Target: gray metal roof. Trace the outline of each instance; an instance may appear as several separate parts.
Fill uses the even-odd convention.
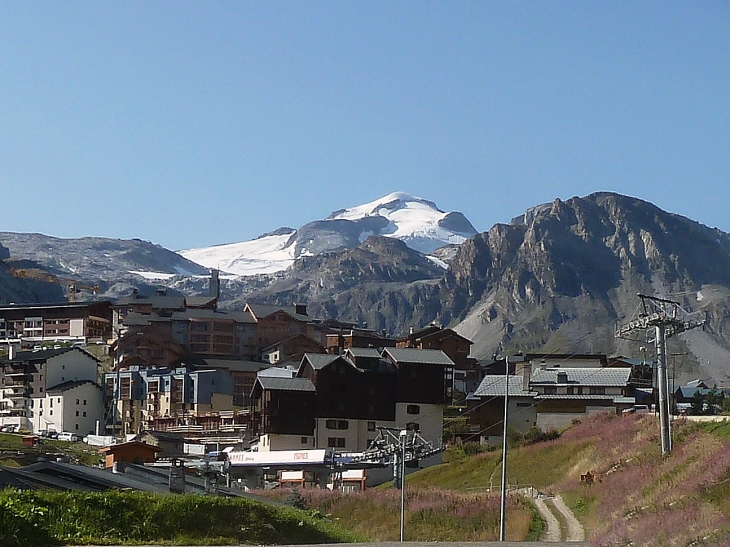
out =
[[[486,375],[475,392],[469,398],[496,396],[505,396],[505,375]],[[536,392],[523,390],[523,376],[509,376],[509,396],[516,396],[531,397],[537,394]]]
[[[226,369],[235,372],[255,372],[272,367],[273,365],[267,363],[255,361],[230,359],[221,359],[205,358],[204,360],[207,365],[213,368],[220,369]]]
[[[620,403],[635,404],[635,398],[608,394],[604,395],[588,394],[553,394],[545,395],[542,394],[535,396],[535,400],[609,400],[615,404]]]
[[[565,385],[567,384],[587,386],[622,387],[627,385],[631,374],[631,368],[571,368],[567,367],[565,368],[539,369],[535,370],[531,377],[531,385]],[[567,382],[558,382],[558,373],[565,373],[567,377]]]
[[[212,302],[217,297],[211,296],[186,296],[185,299],[186,305],[190,307],[198,307],[203,306]]]
[[[228,312],[224,311],[219,311],[208,309],[201,309],[194,308],[183,311],[173,312],[171,316],[173,320],[202,319],[207,319],[232,320],[239,323],[256,323],[256,320],[253,315],[247,312],[235,311]]]
[[[300,321],[307,322],[313,321],[310,316],[296,313],[296,306],[282,306],[263,304],[252,303],[248,302],[247,305],[256,317],[257,318],[261,318],[266,317],[275,313],[281,311]]]
[[[383,356],[388,355],[397,363],[412,363],[437,365],[454,366],[453,362],[442,350],[430,349],[400,348],[385,348],[383,351]]]
[[[353,357],[358,358],[358,357],[367,358],[380,358],[381,356],[380,352],[374,348],[348,348],[345,353],[350,353]]]
[[[1,362],[6,363],[17,363],[37,361],[45,361],[51,358],[74,350],[78,350],[83,354],[98,362],[100,361],[89,353],[78,347],[67,347],[63,348],[31,351],[18,351],[12,360],[5,359]]]
[[[257,381],[264,389],[282,391],[296,391],[315,392],[316,390],[314,386],[310,380],[305,378],[289,378],[262,376],[257,376]]]
[[[155,309],[185,309],[185,296],[169,295],[160,295],[156,294],[154,295],[144,296],[140,295],[123,297],[118,299],[114,304],[115,307],[126,306],[137,304],[149,304]]]
[[[320,370],[335,361],[342,358],[339,355],[323,354],[305,353],[302,363],[305,360],[307,360],[315,370]]]

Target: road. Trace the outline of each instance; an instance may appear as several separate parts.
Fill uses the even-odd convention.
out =
[[[355,543],[326,544],[326,547],[589,547],[588,542],[546,542],[542,541],[536,542],[446,542],[430,541],[428,542],[389,542]],[[274,547],[325,547],[324,543],[313,545],[293,545],[271,546]],[[238,545],[236,546],[223,546],[226,547],[261,547],[259,546]],[[160,547],[155,545],[137,546],[138,547]],[[86,547],[100,547],[98,546],[83,546]],[[203,547],[201,546],[186,546],[189,547]]]

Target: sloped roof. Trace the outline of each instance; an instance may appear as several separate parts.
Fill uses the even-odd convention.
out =
[[[496,396],[505,396],[505,376],[503,375],[486,375],[475,392],[468,397],[473,398]],[[535,391],[523,391],[523,377],[519,375],[511,375],[509,378],[509,396],[516,396],[531,397],[537,394]]]
[[[451,338],[457,338],[462,339],[472,344],[474,343],[451,328],[444,328],[434,325],[430,325],[420,330],[412,333],[411,333],[401,340],[410,340],[415,341],[421,339],[434,339],[440,341]]]
[[[145,481],[135,480],[122,474],[116,474],[97,468],[58,462],[44,461],[21,468],[16,471],[23,479],[36,481],[40,483],[49,483],[55,488],[67,490],[86,490],[129,489],[164,493],[169,492],[169,486],[153,484]],[[162,450],[156,447],[152,447],[157,452]],[[122,445],[112,445],[117,447]]]
[[[342,358],[338,355],[326,354],[321,354],[305,353],[302,362],[302,364],[305,360],[309,362],[312,367],[316,370],[320,370],[335,361]]]
[[[191,308],[184,311],[173,312],[171,316],[173,320],[202,319],[207,319],[230,320],[241,323],[256,323],[256,319],[251,313],[238,311],[226,312],[203,308]]]
[[[144,314],[137,312],[129,312],[124,318],[123,323],[127,326],[145,326],[149,325],[153,322],[170,322],[170,317],[162,317],[155,313],[149,314]]]
[[[290,378],[263,376],[257,376],[257,382],[261,385],[263,389],[277,391],[292,391],[315,392],[316,390],[310,379],[296,377],[294,378]]]
[[[412,363],[434,365],[454,366],[453,362],[442,350],[432,349],[398,348],[385,348],[383,351],[383,356],[389,355],[396,363]]]
[[[298,333],[278,341],[262,349],[262,353],[266,353],[267,351],[274,350],[276,347],[284,345],[296,340],[301,340],[315,345],[323,350],[326,348],[318,341],[304,333]]]
[[[620,402],[615,400],[618,399],[623,402],[627,402],[630,399],[633,404],[635,398],[627,398],[622,396],[621,397],[612,395],[584,394],[541,394],[535,396],[535,400],[610,400],[613,402]]]
[[[148,296],[136,295],[119,298],[114,304],[115,307],[126,306],[137,304],[147,304],[151,305],[153,309],[185,309],[185,296],[169,295],[163,295],[155,294]]]
[[[47,389],[45,393],[58,393],[66,391],[80,386],[88,383],[100,389],[102,388],[96,383],[90,380],[70,380],[57,385]]]
[[[381,356],[380,352],[374,348],[348,348],[345,352],[351,354],[355,358],[380,358]]]
[[[222,359],[204,358],[204,361],[209,367],[217,369],[226,369],[233,372],[255,372],[272,367],[272,364],[255,361],[235,359]]]
[[[65,347],[65,348],[30,351],[25,351],[17,352],[14,358],[11,360],[6,358],[0,362],[5,363],[17,363],[39,361],[46,361],[51,358],[75,350],[80,352],[84,355],[87,356],[95,361],[100,362],[97,358],[81,348],[77,347]]]
[[[558,373],[564,373],[567,377],[567,384],[571,384],[587,386],[624,386],[628,383],[631,373],[631,368],[620,368],[616,367],[600,368],[567,368],[536,369],[531,376],[531,385],[558,385]]]
[[[57,356],[72,350],[75,348],[67,347],[66,348],[29,351],[21,351],[16,353],[13,359],[6,359],[2,362],[14,363],[32,361],[44,361],[51,357]]]
[[[190,307],[201,307],[209,304],[218,298],[214,296],[186,296],[185,299],[186,305]]]
[[[252,303],[248,302],[246,305],[257,319],[264,318],[277,312],[281,311],[300,321],[307,322],[313,321],[310,316],[296,313],[296,306],[282,306],[262,304]]]

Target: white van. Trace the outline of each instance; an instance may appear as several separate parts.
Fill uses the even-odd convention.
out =
[[[78,439],[77,435],[73,433],[67,432],[62,432],[58,434],[58,440],[62,441],[73,442],[77,441]]]

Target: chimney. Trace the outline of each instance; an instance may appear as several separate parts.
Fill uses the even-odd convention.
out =
[[[307,312],[307,305],[302,303],[295,303],[294,305],[295,309],[295,313],[299,315],[308,315]]]
[[[560,384],[566,384],[568,383],[568,379],[567,372],[563,371],[559,371],[557,374],[557,383]]]
[[[132,291],[132,295],[134,299],[137,299],[139,295],[138,290],[137,288],[133,288]]]
[[[523,391],[528,392],[530,391],[530,385],[531,371],[532,367],[530,362],[525,362],[523,368],[523,385],[522,387]]]
[[[209,296],[219,299],[220,295],[220,288],[219,269],[211,269],[211,274],[209,288]]]
[[[15,344],[10,343],[8,346],[8,360],[12,360],[16,357],[19,347]]]

